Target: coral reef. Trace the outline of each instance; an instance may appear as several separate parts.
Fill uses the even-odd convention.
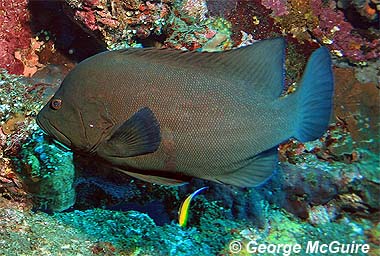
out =
[[[7,68],[0,73],[0,254],[71,255],[231,255],[230,242],[238,238],[244,245],[252,240],[262,243],[305,243],[311,239],[328,243],[338,239],[343,242],[371,243],[370,255],[379,255],[380,180],[379,92],[380,53],[379,28],[379,2],[372,0],[348,1],[316,0],[298,1],[242,0],[186,0],[182,1],[166,0],[158,1],[136,0],[116,1],[94,0],[66,0],[64,5],[54,1],[14,1],[0,0],[0,67]],[[34,122],[37,112],[53,93],[67,72],[79,61],[102,50],[138,46],[168,47],[185,50],[218,51],[251,44],[255,40],[284,35],[288,41],[287,60],[286,94],[297,90],[297,83],[310,53],[321,45],[326,45],[334,55],[336,90],[334,113],[329,129],[319,140],[302,144],[294,139],[280,146],[280,167],[268,183],[256,188],[248,189],[235,188],[197,179],[182,187],[166,187],[139,181],[62,150],[43,135]],[[176,223],[179,206],[186,196],[204,185],[209,189],[196,198],[191,206],[188,228],[181,228]],[[48,215],[31,208],[56,213]],[[32,78],[10,75],[9,73],[21,74]],[[73,26],[78,23],[86,32]],[[59,212],[68,208],[72,212]],[[249,254],[242,250],[241,255]]]
[[[263,191],[271,202],[275,202],[291,212],[302,218],[308,219],[312,222],[315,222],[312,217],[316,211],[321,212],[322,207],[315,207],[322,205],[325,210],[330,213],[329,220],[333,220],[342,215],[342,212],[348,211],[366,218],[372,219],[380,215],[380,206],[378,202],[378,195],[380,192],[379,176],[375,174],[380,171],[379,166],[379,160],[377,154],[370,151],[358,148],[352,146],[352,140],[347,133],[344,139],[342,137],[343,132],[338,132],[333,139],[310,143],[302,144],[295,141],[282,145],[280,149],[282,160],[293,164],[288,164],[284,163],[279,171],[284,180],[280,181],[273,180],[264,186],[269,186],[270,193]],[[331,151],[326,148],[335,148],[336,151]],[[334,130],[333,126],[330,131]]]
[[[271,0],[262,0],[261,3],[264,6],[268,9],[270,9],[274,12],[272,12],[272,16],[276,17],[286,15],[289,13],[286,0],[275,1]]]
[[[205,212],[207,212],[211,207],[214,216],[220,218],[232,220],[236,220],[237,219],[252,222],[255,226],[260,227],[264,224],[264,218],[260,202],[261,196],[257,195],[257,189],[244,189],[233,187],[227,187],[223,185],[199,180],[195,180],[188,187],[181,189],[187,192],[184,194],[180,191],[181,198],[185,198],[185,195],[191,193],[196,188],[207,186],[209,187],[207,191],[203,196],[208,200],[201,205],[193,207],[198,211],[198,219],[190,219],[190,224],[193,223],[197,224]]]
[[[109,10],[102,1],[87,1],[84,3],[77,1],[67,0],[68,5],[67,12],[83,27],[100,40],[104,41],[109,49],[115,49],[133,46],[141,46],[141,43],[150,46],[160,46],[163,44],[167,47],[182,49],[194,50],[202,47],[213,38],[213,42],[205,46],[209,50],[216,50],[231,49],[232,43],[229,39],[230,33],[229,31],[230,23],[221,18],[206,18],[208,11],[206,2],[202,0],[174,1],[155,2],[153,1],[127,1],[126,3],[114,2]]]
[[[188,17],[198,21],[203,21],[207,18],[206,15],[208,12],[207,3],[203,0],[184,0],[180,8],[183,13]]]
[[[241,31],[252,34],[254,39],[259,40],[277,36],[281,33],[279,27],[275,25],[274,20],[270,15],[270,11],[267,9],[257,0],[247,2],[238,0],[236,6],[230,13],[226,18],[229,21],[233,24],[232,29],[233,34],[232,38],[236,46],[240,43],[241,39]]]
[[[312,215],[313,211],[322,207],[332,214],[329,219],[332,221],[341,216],[343,212],[352,212],[365,218],[372,219],[379,215],[380,208],[378,202],[376,202],[378,193],[380,192],[379,181],[374,174],[380,170],[377,166],[378,162],[374,155],[368,156],[368,160],[363,160],[359,163],[353,164],[335,163],[333,164],[322,161],[318,161],[311,155],[303,154],[304,163],[295,165],[283,164],[280,173],[282,177],[281,181],[270,181],[260,192],[264,194],[268,200],[277,204],[284,208],[288,211],[304,219],[308,219],[313,222]]]
[[[358,66],[354,67],[355,69],[355,77],[361,84],[371,83],[375,84],[379,89],[380,85],[380,59],[378,59],[378,60],[367,65],[363,66]]]
[[[32,196],[33,202],[35,209],[51,212],[58,211],[62,211],[67,209],[74,205],[75,201],[74,180],[75,172],[71,151],[67,152],[58,148],[55,144],[48,140],[45,140],[42,131],[39,130],[33,133],[29,141],[23,144],[20,152],[17,158],[14,158],[14,162],[17,164],[18,170],[28,193]]]
[[[274,177],[268,184],[264,185],[262,192],[268,200],[277,204],[298,216],[305,219],[316,225],[336,220],[345,212],[371,219],[376,219],[380,213],[380,207],[377,196],[380,192],[379,176],[375,174],[380,171],[378,154],[380,147],[378,134],[379,126],[378,102],[380,101],[378,88],[375,83],[362,84],[355,79],[355,70],[351,68],[335,68],[336,86],[336,96],[334,106],[335,123],[331,123],[328,131],[318,141],[303,143],[292,140],[280,146],[280,158],[283,163],[279,171],[278,178]]]
[[[73,19],[78,21],[81,26],[97,36],[100,34],[101,40],[105,41],[109,49],[123,48],[136,45],[135,38],[145,39],[152,35],[160,35],[162,28],[168,15],[173,1],[170,0],[157,2],[155,1],[112,1],[110,8],[107,5],[107,1],[85,1],[67,0],[69,6],[66,10]]]
[[[347,6],[340,3],[337,7],[335,1],[324,2],[320,0],[298,1],[236,1],[229,11],[225,10],[220,17],[206,17],[209,8],[215,10],[223,5],[224,1],[213,1],[191,0],[179,2],[167,1],[160,3],[145,1],[127,1],[124,5],[118,2],[113,2],[112,7],[108,10],[102,1],[91,1],[81,2],[68,0],[69,11],[74,19],[78,20],[81,25],[106,43],[110,49],[132,46],[139,42],[159,45],[164,42],[167,47],[194,50],[202,47],[210,40],[219,35],[218,42],[224,46],[219,49],[229,49],[232,45],[237,46],[242,42],[242,32],[252,34],[255,40],[282,35],[296,38],[293,42],[298,48],[309,49],[315,38],[321,44],[327,45],[334,54],[341,57],[345,57],[354,62],[366,61],[376,59],[380,54],[379,31],[372,26],[365,32],[347,22],[343,12],[337,8],[340,6]],[[219,30],[218,20],[226,24],[228,33]],[[94,32],[99,32],[100,36]]]
[[[10,74],[21,74],[28,77],[32,76],[36,71],[45,66],[39,62],[39,57],[37,53],[40,51],[44,43],[35,38],[31,30],[30,25],[31,16],[27,0],[8,1],[2,0],[0,3],[0,56],[0,68],[6,69]]]
[[[313,9],[314,13],[319,19],[318,27],[311,29],[313,35],[320,39],[321,41],[330,46],[330,50],[335,53],[354,61],[363,61],[378,58],[380,54],[380,48],[379,31],[372,30],[368,35],[362,35],[354,30],[351,24],[345,21],[343,13],[336,9],[325,5],[321,2],[315,0],[311,4],[311,8]]]
[[[17,154],[19,151],[23,142],[28,138],[32,131],[37,129],[34,119],[44,101],[43,101],[42,97],[46,85],[37,83],[33,86],[27,79],[13,75],[8,74],[5,70],[1,70],[0,75],[0,98],[1,102],[0,109],[0,121],[2,137],[1,146],[0,150],[2,155],[12,156]]]
[[[42,185],[38,189],[36,184],[40,185],[48,181],[40,179],[45,175],[42,171],[52,170],[60,165],[58,156],[63,156],[55,146],[50,146],[42,141],[39,128],[36,124],[34,119],[41,107],[51,94],[54,93],[53,87],[62,79],[62,73],[52,74],[49,71],[44,78],[37,78],[29,79],[8,74],[5,70],[1,70],[0,77],[0,97],[1,101],[0,112],[0,154],[1,170],[0,174],[1,180],[0,185],[3,191],[3,194],[11,200],[22,201],[27,201],[26,189],[37,194],[36,190],[40,189],[45,191],[46,195],[50,193],[54,194],[54,190],[51,185],[47,186]],[[21,177],[18,166],[20,167],[20,161],[29,166],[28,173],[29,173],[28,180]],[[66,207],[56,205],[47,207],[48,210],[61,210]],[[33,145],[41,144],[45,143],[39,147],[32,149]],[[38,73],[41,74],[51,69],[48,68]],[[45,83],[41,83],[41,81],[50,82],[51,84]],[[67,164],[70,160],[65,159]],[[70,171],[74,172],[72,166]],[[67,175],[67,172],[60,175]],[[72,202],[74,197],[72,193]]]
[[[366,61],[375,59],[380,56],[380,51],[379,30],[372,27],[365,32],[352,26],[346,19],[344,13],[337,8],[335,1],[310,0],[306,1],[287,1],[288,13],[281,15],[275,15],[275,22],[280,26],[283,33],[290,34],[302,42],[309,41],[314,38],[318,40],[322,44],[328,46],[333,53],[340,57],[345,57],[354,62]],[[273,13],[282,12],[283,8],[275,4],[269,5],[264,0],[265,5],[274,11]]]
[[[217,51],[231,49],[233,44],[230,38],[231,33],[230,32],[231,24],[227,21],[221,18],[211,19],[201,22],[190,19],[188,20],[184,19],[180,16],[172,15],[170,22],[170,26],[165,29],[168,36],[164,43],[166,47],[184,50],[195,50],[199,49],[205,51]],[[184,31],[189,31],[188,33],[184,33]]]
[[[356,147],[367,148],[375,152],[380,152],[380,144],[379,146],[380,136],[379,132],[380,126],[380,112],[378,103],[380,100],[378,83],[371,82],[361,83],[355,78],[355,71],[351,68],[346,69],[340,68],[336,68],[335,71],[336,86],[335,93],[336,95],[335,100],[334,115],[338,117],[341,122],[344,123],[354,142]],[[365,75],[362,73],[362,79],[365,79]]]
[[[34,122],[34,117],[37,113],[41,105],[41,92],[39,87],[32,88],[28,82],[23,78],[13,75],[8,74],[5,70],[0,70],[0,159],[0,189],[1,193],[0,200],[9,200],[16,203],[26,204],[26,206],[30,205],[28,198],[21,180],[14,167],[11,158],[18,154],[23,144],[28,138],[33,130],[37,129]]]
[[[23,209],[32,209],[32,203],[28,196],[28,195],[23,186],[22,181],[14,170],[10,159],[1,157],[0,160],[0,208],[7,208],[11,205],[16,208]]]
[[[371,21],[378,19],[378,12],[380,9],[380,3],[376,0],[338,0],[337,3],[338,7],[344,10],[348,11],[352,11],[352,9],[354,10],[362,16]]]
[[[367,222],[360,222],[347,218],[342,218],[339,222],[319,224],[318,228],[301,221],[288,214],[262,203],[265,210],[265,217],[268,221],[263,229],[258,229],[250,223],[238,221],[234,222],[209,216],[202,219],[202,227],[183,229],[176,224],[170,224],[163,226],[156,226],[151,218],[145,214],[133,211],[125,212],[98,209],[65,213],[57,213],[51,216],[41,212],[33,213],[25,212],[12,208],[8,209],[0,208],[0,241],[1,247],[0,252],[6,255],[20,254],[25,252],[41,255],[57,255],[61,254],[70,255],[76,254],[87,255],[203,255],[231,255],[229,243],[236,240],[246,243],[254,239],[257,243],[275,244],[298,243],[304,245],[309,241],[320,241],[324,243],[329,243],[339,238],[340,243],[350,243],[354,240],[358,243],[366,243],[364,234],[378,242],[374,237],[378,232],[378,227],[374,226]],[[240,255],[245,255],[243,250]]]
[[[233,187],[227,187],[221,184],[196,179],[184,186],[178,187],[170,187],[152,184],[133,179],[117,171],[105,168],[91,162],[91,159],[85,159],[81,157],[74,160],[78,177],[76,182],[77,200],[74,209],[84,210],[96,207],[107,209],[127,211],[128,210],[137,210],[146,213],[154,220],[157,225],[169,224],[170,220],[176,220],[178,216],[178,210],[183,200],[190,194],[200,187],[208,186],[207,191],[196,198],[191,207],[191,215],[188,222],[190,226],[199,225],[203,216],[212,213],[212,216],[229,220],[237,219],[251,221],[260,227],[264,222],[261,208],[258,200],[260,197],[255,189],[244,189]]]
[[[0,0],[0,68],[5,68],[12,74],[24,74],[24,65],[20,59],[29,59],[27,58],[32,36],[31,31],[28,25],[30,18],[28,7],[28,0],[18,0],[14,1]]]
[[[370,82],[362,84],[355,77],[355,69],[344,67],[334,69],[336,82],[334,110],[335,123],[331,123],[328,131],[318,141],[303,143],[292,140],[280,146],[280,158],[283,163],[280,173],[284,179],[277,182],[275,178],[267,185],[269,192],[263,191],[268,199],[300,217],[306,219],[315,224],[335,220],[341,216],[343,212],[350,212],[354,215],[372,219],[379,215],[380,207],[377,196],[380,192],[379,176],[375,174],[380,171],[378,154],[380,149],[379,139],[379,90],[376,83]],[[371,76],[361,73],[364,81],[372,80]]]
[[[68,67],[70,67],[71,62],[78,62],[86,58],[102,51],[106,50],[105,43],[96,39],[96,37],[91,34],[86,33],[78,24],[67,15],[64,1],[29,1],[28,6],[31,14],[30,27],[33,33],[34,38],[45,43],[37,54],[39,57],[39,62],[46,65],[48,64],[63,65],[69,63]]]

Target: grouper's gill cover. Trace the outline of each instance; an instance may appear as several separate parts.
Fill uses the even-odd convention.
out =
[[[196,177],[243,187],[257,185],[268,179],[277,166],[277,145],[292,137],[305,141],[316,139],[323,134],[328,124],[332,108],[333,80],[330,56],[327,48],[320,48],[311,55],[298,91],[286,97],[280,97],[284,82],[284,40],[278,39],[261,41],[246,47],[219,53],[182,52],[166,49],[132,49],[102,53],[85,60],[74,68],[63,82],[56,94],[38,115],[38,122],[45,131],[57,139],[61,138],[79,153],[95,155],[113,168],[140,179],[163,184],[179,184],[191,178]],[[58,109],[53,102],[62,101]]]

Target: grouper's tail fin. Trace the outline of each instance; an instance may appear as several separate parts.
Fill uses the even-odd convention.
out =
[[[325,132],[329,122],[332,110],[332,102],[334,87],[334,81],[330,54],[327,48],[321,47],[312,54],[307,64],[301,83],[299,90],[296,92],[297,96],[297,121],[295,137],[302,142],[314,140],[320,137]]]

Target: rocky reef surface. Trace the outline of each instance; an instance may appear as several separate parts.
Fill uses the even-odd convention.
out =
[[[75,0],[55,1],[0,0],[0,251],[2,255],[233,255],[238,240],[242,248],[238,255],[250,255],[244,248],[251,241],[264,244],[300,244],[304,246],[310,241],[370,244],[369,255],[378,255],[380,251],[380,159],[380,107],[380,61],[379,2],[374,0],[354,1],[310,0],[306,1],[228,0],[213,1],[199,0],[129,0],[119,1],[91,0],[79,1]],[[284,36],[288,41],[287,60],[286,94],[295,91],[307,59],[312,51],[322,45],[327,46],[334,57],[335,90],[334,111],[328,131],[318,140],[306,143],[291,140],[279,147],[281,166],[267,183],[257,188],[242,189],[194,179],[190,184],[180,187],[168,187],[145,183],[106,169],[61,148],[42,133],[35,122],[36,114],[57,88],[65,75],[80,61],[100,51],[132,47],[166,47],[184,50],[219,51],[247,45],[260,39]],[[177,225],[178,210],[185,197],[202,186],[209,187],[192,202],[187,228]]]

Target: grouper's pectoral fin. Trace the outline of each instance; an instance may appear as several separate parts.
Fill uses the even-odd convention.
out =
[[[278,151],[276,146],[259,154],[252,158],[248,164],[239,169],[234,172],[223,175],[217,176],[213,178],[215,181],[223,183],[240,187],[252,187],[257,186],[263,183],[268,180],[276,169],[278,165]]]
[[[155,152],[159,147],[161,140],[159,124],[153,112],[148,108],[146,107],[141,109],[117,128],[108,140],[106,140],[99,146],[97,150],[100,155],[110,157],[119,157],[121,158],[142,155]]]

